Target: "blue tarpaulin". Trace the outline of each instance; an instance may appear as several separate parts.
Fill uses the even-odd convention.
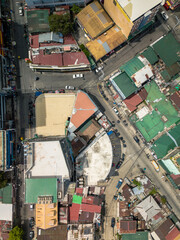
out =
[[[108,136],[112,134],[113,132],[114,131],[109,131],[107,134]]]
[[[39,91],[35,93],[35,97],[37,97],[43,93],[41,92],[39,92]]]

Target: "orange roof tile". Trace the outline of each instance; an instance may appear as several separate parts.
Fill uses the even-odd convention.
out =
[[[132,111],[136,110],[136,106],[140,104],[143,100],[142,99],[139,95],[140,94],[136,94],[131,96],[130,97],[125,99],[124,102],[129,110],[132,112]]]
[[[86,93],[82,91],[79,91],[77,94],[77,96],[71,119],[71,123],[77,128],[83,123],[98,110],[96,106]]]

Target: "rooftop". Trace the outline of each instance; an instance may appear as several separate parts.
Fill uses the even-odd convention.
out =
[[[142,232],[138,231],[137,233],[131,234],[123,234],[122,236],[122,240],[148,240],[149,239],[148,236],[148,232],[144,232],[146,231]]]
[[[116,89],[119,94],[123,100],[128,97],[132,94],[137,90],[137,87],[136,87],[134,82],[132,80],[127,74],[126,72],[122,72],[124,73],[120,73],[114,77],[113,77],[110,79],[113,85]]]
[[[145,90],[146,90],[148,94],[146,100],[147,105],[146,109],[148,110],[146,114],[141,118],[140,119],[138,114],[131,117],[131,120],[134,121],[136,126],[142,134],[146,140],[147,141],[149,141],[159,134],[159,133],[163,131],[165,127],[168,128],[178,121],[179,120],[178,113],[172,105],[171,103],[166,97],[159,89],[158,85],[153,81],[151,81],[151,82],[145,85]]]
[[[12,221],[13,219],[12,220],[13,214],[13,205],[11,204],[6,204],[2,203],[1,205],[0,203],[0,220]]]
[[[132,21],[134,21],[149,11],[156,6],[162,3],[162,0],[146,0],[144,3],[144,0],[117,0],[121,6],[127,14],[131,20]],[[147,15],[149,15],[148,13]],[[139,7],[140,6],[142,7]]]
[[[133,24],[132,22],[126,13],[120,5],[117,0],[107,0],[109,1],[104,1],[104,7],[106,11],[113,20],[118,27],[122,30],[122,32],[127,39],[133,26]]]
[[[12,202],[12,184],[9,184],[5,187],[0,189],[0,202],[7,204],[11,204]]]
[[[136,221],[128,220],[124,221],[126,220],[120,220],[120,233],[136,233],[136,227],[137,223]]]
[[[37,203],[38,197],[39,196],[52,196],[53,198],[53,203],[56,203],[57,201],[57,178],[32,178],[30,179],[26,179],[25,182],[25,189],[26,187],[25,196],[25,202],[28,203]]]
[[[136,204],[136,209],[141,215],[146,222],[147,222],[153,218],[155,216],[161,211],[161,209],[152,196],[149,196],[141,202],[137,205]]]
[[[67,119],[71,116],[76,96],[73,92],[73,94],[67,93],[69,94],[47,93],[46,94],[42,94],[36,98],[36,106],[35,110],[36,112],[36,132],[38,135],[47,136],[57,136],[59,135],[64,136],[65,134],[65,126]]]
[[[82,200],[82,196],[77,195],[73,195],[72,203],[79,204],[81,204]]]
[[[71,131],[71,130],[73,131],[78,128],[87,120],[98,110],[97,106],[95,104],[88,95],[88,94],[82,91],[78,91],[77,93],[77,97],[75,103],[73,107],[73,109],[70,122],[71,122],[69,126],[69,130]]]
[[[112,50],[114,49],[126,41],[126,38],[123,33],[121,29],[116,25],[112,27],[103,34],[98,37],[94,40],[89,41],[86,45],[86,46],[91,53],[95,59],[97,61],[103,57]]]
[[[161,158],[165,157],[169,151],[174,149],[176,146],[180,146],[180,125],[178,125],[176,126],[167,133],[169,134],[163,134],[160,138],[155,141],[152,147],[152,148],[155,152],[155,155],[156,153],[158,159]]]
[[[180,61],[180,53],[179,55],[180,44],[174,37],[172,33],[168,33],[167,35],[163,37],[158,41],[157,41],[151,45],[158,56],[163,60],[167,67],[169,67],[175,63],[179,61]],[[167,45],[168,47],[168,51],[166,51]]]
[[[158,62],[159,59],[157,55],[153,49],[152,47],[148,47],[147,49],[143,51],[140,55],[143,55],[150,63],[151,64],[153,65],[154,64],[157,62]]]
[[[37,236],[37,240],[52,240],[67,239],[67,225],[58,225],[58,226],[50,228],[51,229],[47,229],[45,230],[41,229],[41,235],[39,235]]]
[[[126,72],[126,74],[130,77],[134,74],[136,73],[144,67],[146,65],[143,62],[141,57],[140,56],[136,56],[130,60],[120,67],[120,70]]]
[[[28,30],[29,33],[33,33],[48,32],[50,31],[48,18],[49,16],[49,9],[37,9],[35,10],[28,10],[27,12]]]
[[[111,19],[104,10],[98,2],[99,1],[94,1],[88,5],[78,13],[76,17],[85,30],[91,38],[94,38],[98,36],[104,32],[113,25],[113,23]]]
[[[180,90],[176,92],[170,96],[171,101],[173,102],[178,110],[180,110]]]
[[[83,175],[87,176],[87,184],[90,185],[97,185],[98,181],[106,179],[110,171],[112,163],[112,147],[111,142],[107,134],[103,132],[99,137],[98,135],[98,139],[95,139],[85,150],[80,153],[76,159],[76,169],[77,173],[79,176],[83,174]]]
[[[57,226],[58,224],[58,205],[55,203],[51,204],[36,204],[36,226],[42,229],[46,229]]]
[[[68,166],[66,161],[65,154],[67,155],[63,150],[60,141],[46,141],[42,142],[34,142],[32,148],[34,149],[33,156],[34,156],[33,165],[30,171],[32,177],[44,177],[61,176],[64,178],[69,178],[70,176],[70,172],[69,174],[70,169],[68,169]]]
[[[137,94],[134,94],[124,100],[124,102],[129,110],[132,112],[135,110],[136,110],[137,105],[138,105],[144,100],[139,96],[138,92]]]
[[[163,160],[163,159],[158,162],[160,163],[161,161],[161,166],[163,167],[164,166],[165,171],[167,168],[167,173],[169,174],[180,175],[180,173],[178,169],[175,165],[171,159],[169,159]]]

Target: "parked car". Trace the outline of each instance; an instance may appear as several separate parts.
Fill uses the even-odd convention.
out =
[[[65,89],[68,90],[75,90],[75,87],[71,86],[65,86]]]
[[[59,93],[65,93],[65,90],[64,89],[60,89]]]
[[[124,181],[120,178],[116,186],[116,187],[118,190],[121,186],[123,182]]]
[[[29,234],[29,236],[32,240],[34,237],[34,231],[30,231]]]
[[[133,138],[138,144],[139,142],[139,138],[136,136],[134,136]]]
[[[125,158],[125,154],[123,152],[121,160],[122,158],[123,162]]]
[[[116,169],[119,169],[122,163],[123,162],[119,161],[116,166]]]
[[[111,220],[111,227],[114,228],[115,224],[115,220],[114,216]]]
[[[35,220],[34,222],[34,217],[31,217],[29,220],[29,224],[31,228],[34,226]]]
[[[103,69],[103,66],[99,66],[99,67],[94,70],[97,72],[97,73]]]
[[[20,154],[21,150],[21,145],[17,145],[17,154]]]
[[[19,15],[22,16],[24,15],[23,11],[23,7],[21,5],[19,8]]]
[[[128,122],[127,124],[126,120],[123,120],[123,124],[126,126],[128,126]]]
[[[164,12],[166,11],[162,11],[161,14],[162,18],[166,21],[169,19],[168,15]]]
[[[117,109],[116,108],[116,107],[111,108],[113,109],[117,116],[118,114],[119,116],[119,113]]]
[[[73,74],[73,78],[75,79],[76,78],[83,78],[84,76],[84,74]]]

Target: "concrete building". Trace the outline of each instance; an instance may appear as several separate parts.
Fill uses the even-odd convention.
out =
[[[66,124],[71,116],[75,102],[76,98],[76,94],[74,93],[60,94],[54,94],[48,93],[46,94],[41,94],[41,95],[37,97],[35,105],[36,117],[36,133],[40,136],[46,137],[49,136],[64,136],[66,135],[65,128]]]
[[[97,185],[98,182],[106,179],[110,171],[112,164],[113,154],[111,142],[108,136],[105,132],[101,132],[103,133],[99,133],[99,135],[95,140],[91,142],[87,148],[80,153],[76,159],[76,170],[77,176],[85,176],[86,180],[86,184],[90,186],[93,185]]]
[[[31,8],[40,7],[54,7],[64,5],[70,5],[72,6],[74,4],[81,6],[85,6],[90,0],[42,0],[44,1],[40,0],[26,0],[27,6]]]

